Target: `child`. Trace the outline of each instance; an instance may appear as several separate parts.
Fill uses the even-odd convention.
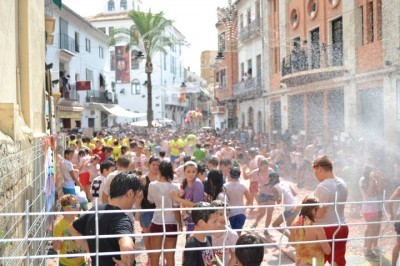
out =
[[[295,197],[297,194],[292,187],[288,184],[280,181],[279,174],[275,172],[269,174],[269,178],[270,180],[269,184],[276,200],[278,204],[282,203],[282,199],[284,205],[293,205],[297,203],[297,201]],[[295,210],[295,206],[285,206],[285,211],[280,215],[276,218],[272,224],[273,227],[279,227],[285,221],[287,225],[291,225],[295,218],[299,212],[298,210]],[[276,229],[280,232],[289,238],[289,233],[283,229]],[[283,216],[285,219],[284,221]]]
[[[224,185],[223,180],[223,175],[221,171],[217,170],[210,170],[208,176],[208,178],[203,182],[205,193],[205,201],[210,202],[214,200],[219,200],[224,201],[225,195],[223,185]]]
[[[80,182],[83,186],[86,196],[89,201],[92,201],[93,199],[90,193],[90,184],[91,186],[90,179],[90,170],[88,166],[91,161],[91,158],[89,154],[89,151],[83,149],[78,152],[79,160],[78,168],[79,170],[79,178]]]
[[[203,209],[212,207],[210,203],[202,202],[198,202],[192,207],[198,208],[191,211],[191,218],[195,225],[194,231],[192,235],[187,239],[186,243],[185,248],[206,248],[212,246],[212,242],[211,237],[203,233],[196,233],[196,231],[216,230],[218,222],[217,210],[213,209]],[[202,250],[185,250],[183,256],[183,266],[193,266],[216,265],[222,265],[212,249],[204,249]]]
[[[316,213],[319,208],[319,201],[317,198],[310,196],[306,196],[303,201],[301,210],[297,220],[293,224],[293,226],[304,226],[301,228],[294,228],[290,229],[290,242],[313,241],[318,240],[322,241],[318,243],[306,244],[296,244],[296,265],[311,265],[314,257],[317,259],[317,265],[320,266],[325,265],[324,254],[328,255],[332,252],[330,246],[328,242],[322,242],[327,239],[325,233],[324,229],[321,227],[309,228],[308,226],[317,224],[316,219]]]
[[[101,174],[94,179],[91,185],[91,194],[93,198],[98,198],[98,204],[103,204],[102,199],[103,189],[104,185],[104,181],[110,173],[114,172],[116,168],[115,164],[111,161],[107,160],[100,164],[100,170]]]
[[[231,206],[244,206],[243,200],[243,196],[245,196],[247,201],[247,205],[252,205],[251,197],[250,193],[245,184],[242,183],[239,179],[241,173],[240,168],[236,167],[232,167],[230,171],[230,175],[228,177],[229,182],[224,184],[224,186],[227,197],[228,204]],[[230,210],[229,219],[232,229],[242,229],[246,219],[245,212],[246,214],[246,208],[242,208],[238,209],[236,208]],[[237,231],[238,235],[240,236],[241,232]]]
[[[225,214],[223,208],[218,211],[218,223],[217,230],[226,230],[226,232],[216,233],[212,233],[212,245],[220,247],[224,245],[227,246],[233,246],[237,242],[238,236],[236,232],[232,230],[230,226],[226,222],[227,218]],[[219,248],[214,251],[220,260],[226,265],[235,265],[236,261],[235,250],[232,248],[223,250],[222,248]],[[229,206],[220,200],[215,200],[211,202],[211,206],[218,207],[224,207],[228,208]],[[226,213],[229,217],[229,209],[227,209]],[[224,260],[222,259],[224,254]]]
[[[61,208],[64,212],[63,217],[55,224],[54,231],[54,237],[68,237],[72,235],[68,230],[72,223],[72,222],[76,220],[77,214],[68,214],[68,212],[75,211],[79,211],[80,205],[77,197],[71,194],[67,194],[62,196],[60,200]],[[53,248],[59,251],[59,254],[69,254],[84,253],[84,251],[76,244],[74,240],[53,240]],[[82,266],[86,265],[84,256],[80,257],[62,257],[58,260],[60,265],[73,265]]]
[[[197,165],[194,161],[189,161],[184,164],[184,174],[185,178],[182,183],[181,188],[181,192],[179,192],[183,195],[181,199],[177,193],[171,192],[171,196],[174,200],[179,202],[185,207],[193,207],[195,203],[203,201],[204,197],[204,188],[203,184],[197,177]],[[193,231],[195,226],[190,215],[190,212],[186,212],[183,218],[186,224],[186,231]]]
[[[236,246],[235,252],[238,264],[236,264],[240,266],[244,266],[255,265],[253,266],[261,265],[264,255],[264,247],[260,244],[263,244],[263,243],[262,239],[258,236],[250,234],[246,234],[241,236],[240,236],[236,243],[237,247]],[[254,247],[244,247],[242,248],[238,246],[242,245],[249,245],[252,244],[259,244],[261,245]]]

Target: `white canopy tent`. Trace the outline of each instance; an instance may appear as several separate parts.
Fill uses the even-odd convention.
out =
[[[132,126],[143,127],[148,127],[148,123],[147,120],[141,120],[143,121],[132,122],[131,124]],[[162,125],[161,124],[156,122],[157,121],[153,121],[153,123],[152,121],[153,127],[162,127]]]
[[[117,117],[134,118],[140,118],[145,117],[148,115],[145,113],[135,113],[127,110],[118,105],[112,105],[100,104],[101,108],[106,111],[113,116]]]

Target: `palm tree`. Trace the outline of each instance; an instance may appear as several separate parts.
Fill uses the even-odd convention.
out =
[[[165,34],[167,29],[172,28],[173,21],[165,18],[163,12],[153,14],[149,11],[148,13],[137,11],[130,11],[128,14],[129,18],[133,21],[135,26],[130,29],[116,29],[114,32],[114,36],[111,41],[111,45],[115,45],[116,42],[124,41],[129,43],[129,46],[139,46],[139,48],[143,50],[146,62],[145,67],[145,72],[147,75],[147,117],[148,127],[152,127],[153,116],[152,101],[152,83],[151,76],[153,71],[152,58],[157,52],[161,52],[166,53],[166,48],[179,43],[183,43],[183,40],[173,40]]]

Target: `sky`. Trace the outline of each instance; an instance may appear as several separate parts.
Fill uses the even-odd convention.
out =
[[[217,20],[217,7],[226,7],[228,0],[142,0],[141,10],[146,12],[150,8],[152,12],[158,12],[163,11],[166,18],[175,21],[174,26],[186,37],[186,41],[190,44],[183,53],[185,67],[190,66],[190,69],[200,76],[200,56],[202,51],[211,50],[217,50],[217,31],[215,27]],[[64,5],[65,4],[83,17],[97,14],[106,11],[107,0],[63,0]],[[114,1],[119,4],[119,0]]]

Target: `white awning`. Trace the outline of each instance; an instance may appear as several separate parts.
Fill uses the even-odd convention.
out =
[[[131,124],[132,126],[143,127],[147,127],[148,125],[148,124],[147,120],[141,120],[143,121],[132,122]],[[152,125],[153,123],[153,127],[161,127],[162,125],[153,120]]]
[[[111,114],[112,116],[130,118],[138,118],[145,117],[148,115],[145,113],[135,113],[127,110],[118,105],[110,105],[100,104],[101,108]]]

